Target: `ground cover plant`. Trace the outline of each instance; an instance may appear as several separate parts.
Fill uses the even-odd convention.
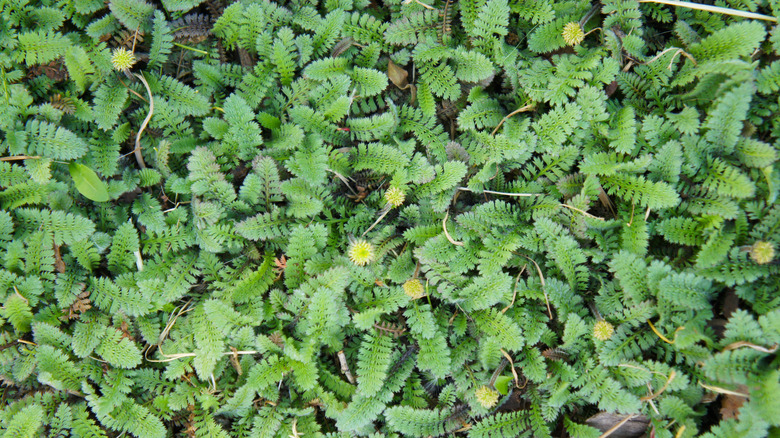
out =
[[[728,0],[690,7],[623,0],[387,0],[200,1],[196,0],[0,0],[0,410],[2,437],[186,437],[345,436],[600,437],[640,420],[639,434],[658,438],[776,436],[780,431],[780,278],[775,252],[780,241],[779,171],[780,2]],[[585,422],[600,410],[613,415],[611,424]]]

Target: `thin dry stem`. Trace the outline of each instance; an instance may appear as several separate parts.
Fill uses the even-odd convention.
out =
[[[504,192],[500,192],[488,190],[483,190],[482,193],[508,196],[519,197],[523,197],[544,196],[541,194],[518,193]],[[458,191],[466,191],[476,193],[475,191],[467,187],[458,187]]]
[[[649,319],[647,322],[654,333],[661,339],[665,342],[670,344],[674,344],[676,341],[676,336],[679,331],[685,328],[684,326],[678,327],[675,331],[675,335],[674,340],[670,340],[660,333],[652,323]]]
[[[4,157],[0,158],[0,162],[9,161],[14,161],[32,159],[39,159],[43,157],[39,156],[31,156],[22,155],[18,156],[14,156]]]
[[[685,1],[667,0],[639,0],[640,3],[656,3],[693,9],[736,16],[753,19],[763,20],[777,23],[778,20],[775,17],[728,8],[695,3]]]
[[[16,295],[22,299],[25,303],[29,304],[29,303],[28,299],[23,296],[18,290],[16,286],[13,286],[14,292],[15,290],[15,295]]]
[[[146,167],[141,151],[140,139],[143,132],[146,128],[154,112],[154,102],[151,90],[149,84],[143,76],[139,74],[134,74],[144,85],[147,91],[149,98],[149,105],[150,105],[148,114],[144,120],[138,132],[136,137],[134,153],[139,166],[144,170]]]
[[[654,400],[648,400],[648,403],[656,414],[656,415],[660,415],[660,413],[655,404],[653,401]],[[652,391],[649,382],[648,384],[648,388]]]
[[[418,4],[430,10],[436,10],[436,8],[432,7],[431,6],[421,2],[418,0],[404,0],[403,4],[409,4],[413,1]]]
[[[770,348],[763,347],[746,341],[739,341],[731,344],[723,348],[723,351],[733,350],[738,348],[747,347],[761,352],[770,354],[776,352],[778,348],[778,344],[776,343]]]
[[[448,232],[446,225],[446,222],[448,218],[449,212],[450,211],[447,211],[443,220],[442,224],[444,233],[449,242],[457,246],[464,246],[463,242],[456,241],[452,238]]]
[[[502,313],[506,313],[506,311],[510,308],[511,308],[515,301],[517,294],[517,286],[519,282],[520,277],[524,272],[526,268],[526,265],[523,265],[518,275],[517,275],[514,287],[512,300],[507,307],[506,307],[500,312]]]
[[[747,398],[750,396],[747,394],[741,393],[733,391],[723,388],[715,386],[707,385],[699,381],[698,384],[704,388],[714,392],[722,394],[731,395]]]
[[[559,205],[573,210],[579,212],[588,217],[602,221],[606,219],[595,216],[580,209],[569,205],[567,204],[561,203]]]
[[[498,377],[509,363],[509,362],[505,357],[500,363],[496,369],[494,371],[488,384],[488,386],[493,387],[494,387],[496,381]]]
[[[697,63],[693,56],[689,54],[682,49],[674,47],[664,50],[650,60],[644,64],[649,64],[655,61],[661,57],[669,51],[676,50],[675,54],[672,57],[669,64],[668,69],[671,70],[675,59],[677,55],[681,54],[692,61],[692,62],[696,67]]]
[[[328,171],[332,173],[338,177],[347,187],[353,195],[357,196],[357,194],[352,188],[349,183],[349,182],[346,177],[345,177],[339,173],[330,169],[325,169]]]
[[[121,77],[118,77],[120,83],[132,93],[143,101],[147,103],[149,102],[140,94],[134,90],[129,87],[122,79]]]
[[[659,396],[668,388],[669,384],[673,381],[676,376],[676,371],[672,370],[667,380],[663,386],[657,391],[645,397],[640,398],[640,400],[645,401],[651,401]]]
[[[505,350],[501,349],[500,350],[501,352],[505,358],[509,361],[511,368],[510,368],[515,380],[515,386],[519,388],[519,377],[515,369],[512,358],[511,357]]]
[[[345,375],[351,384],[355,384],[355,379],[351,373],[343,350],[338,352],[338,358],[341,365],[341,370]]]
[[[195,353],[183,353],[167,354],[163,353],[161,348],[158,345],[158,349],[163,357],[167,358],[163,360],[158,360],[146,358],[146,361],[151,362],[169,362],[180,359],[188,357],[195,357],[198,355]],[[221,355],[248,355],[261,354],[262,352],[254,350],[244,350],[240,351],[230,351],[221,353]]]
[[[628,416],[622,420],[614,426],[606,431],[601,435],[600,434],[599,438],[605,438],[609,436],[621,427],[627,422],[636,417],[636,413]]]
[[[545,286],[545,282],[544,277],[540,268],[538,264],[534,260],[529,257],[522,254],[512,253],[523,257],[527,259],[533,263],[536,268],[538,274],[540,278],[543,293],[545,298],[545,302],[548,312],[549,317],[552,321],[553,317],[549,301]]]
[[[665,377],[667,378],[669,377],[665,374],[657,371],[652,371],[646,368],[628,364],[619,364],[618,367],[622,367],[635,369],[645,371],[652,374],[657,374]]]
[[[392,204],[388,202],[385,206],[380,212],[378,219],[360,236],[363,237],[369,232],[378,224],[380,223],[389,212],[392,208]]]
[[[522,112],[529,111],[535,109],[535,103],[530,103],[532,104],[527,104],[516,110],[512,112],[503,118],[491,133],[491,135],[495,135],[504,122],[514,115]]]

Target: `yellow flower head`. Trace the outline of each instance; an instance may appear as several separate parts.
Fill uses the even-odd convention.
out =
[[[585,35],[579,23],[575,22],[570,22],[564,26],[562,33],[563,38],[566,43],[573,46],[581,43],[584,39]]]
[[[475,394],[477,400],[483,408],[489,409],[493,407],[497,404],[499,396],[498,392],[492,389],[487,386],[482,386],[476,390]]]
[[[759,241],[754,243],[750,249],[750,257],[758,264],[765,264],[771,262],[774,258],[775,252],[773,243],[764,241]]]
[[[614,327],[608,322],[604,320],[600,320],[594,325],[593,332],[593,337],[601,341],[605,341],[611,338],[614,332]]]
[[[390,187],[385,193],[385,199],[388,203],[394,207],[398,207],[403,204],[405,199],[405,195],[403,191],[399,188],[395,187]]]
[[[123,48],[119,48],[114,51],[111,60],[111,62],[114,68],[119,71],[129,69],[136,63],[136,58],[133,53]]]
[[[420,280],[416,279],[411,279],[405,282],[402,287],[406,295],[408,295],[411,299],[415,300],[421,298],[425,295],[425,289]]]
[[[360,239],[351,242],[348,251],[348,255],[351,261],[357,265],[363,266],[373,261],[375,255],[374,252],[374,246],[365,240]]]

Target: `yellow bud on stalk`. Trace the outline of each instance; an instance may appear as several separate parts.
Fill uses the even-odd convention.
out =
[[[487,386],[482,386],[477,389],[475,394],[478,402],[485,408],[489,409],[493,407],[497,404],[499,396],[498,392],[492,389]]]
[[[374,246],[365,240],[361,239],[352,241],[348,249],[348,255],[351,261],[357,265],[363,266],[373,261],[375,255],[374,252]]]
[[[411,299],[415,300],[421,298],[425,295],[425,289],[420,280],[415,278],[407,281],[402,285],[402,287],[406,295],[408,295]]]
[[[135,64],[136,58],[133,53],[123,48],[119,48],[114,51],[111,60],[112,65],[116,70],[121,71],[129,69]]]
[[[600,320],[594,325],[593,332],[593,337],[601,341],[605,341],[611,338],[614,332],[614,327],[608,322],[604,320]]]
[[[758,264],[763,264],[770,263],[774,258],[775,252],[773,243],[764,241],[758,241],[753,244],[750,248],[750,257]]]
[[[399,188],[395,187],[390,187],[385,193],[385,200],[393,207],[398,207],[402,205],[405,199],[405,195],[403,191]]]
[[[565,42],[569,45],[574,46],[580,44],[584,40],[585,34],[578,22],[570,22],[564,26],[562,33],[563,38]]]

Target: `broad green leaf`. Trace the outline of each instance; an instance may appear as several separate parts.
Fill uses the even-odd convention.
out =
[[[82,195],[91,200],[98,202],[104,202],[109,201],[109,197],[106,184],[101,180],[93,170],[86,166],[78,163],[73,162],[69,164],[69,171],[77,189]]]
[[[507,395],[509,391],[509,382],[513,381],[513,376],[499,376],[496,380],[494,385],[496,389],[499,393],[503,395]]]

